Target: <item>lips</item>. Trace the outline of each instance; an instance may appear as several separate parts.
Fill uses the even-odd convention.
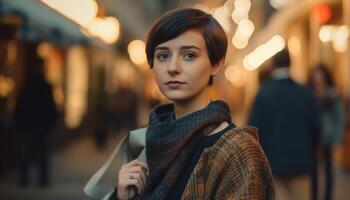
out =
[[[169,81],[164,84],[168,87],[168,88],[173,90],[176,89],[174,90],[181,88],[185,83],[186,82],[179,81],[173,80],[175,81]]]
[[[184,84],[184,82],[178,81],[169,81],[164,84],[168,85],[179,84]]]

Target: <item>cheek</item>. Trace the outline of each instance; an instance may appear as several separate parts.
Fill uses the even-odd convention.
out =
[[[211,71],[211,70],[207,68],[203,68],[201,69],[200,69],[195,72],[191,73],[192,75],[192,83],[194,84],[202,87],[203,83],[205,85],[209,84],[208,83]]]
[[[155,73],[154,74],[154,79],[156,83],[158,86],[159,88],[161,84],[159,83],[161,82],[159,74]]]
[[[162,85],[163,80],[162,82],[162,76],[163,78],[162,74],[159,69],[153,69],[154,77],[154,79],[159,89],[161,89],[161,88],[163,84]]]

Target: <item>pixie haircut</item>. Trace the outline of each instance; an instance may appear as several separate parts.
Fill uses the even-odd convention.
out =
[[[181,34],[191,29],[200,31],[205,41],[210,61],[212,65],[218,64],[221,60],[225,57],[227,49],[227,38],[225,33],[223,29],[213,16],[202,11],[197,9],[188,8],[184,9],[180,9],[168,12],[158,19],[153,25],[150,29],[148,33],[146,43],[146,47],[147,61],[151,68],[153,67],[154,56],[155,48],[160,44],[175,38]]]

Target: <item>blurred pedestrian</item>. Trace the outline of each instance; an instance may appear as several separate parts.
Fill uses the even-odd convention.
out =
[[[281,200],[311,200],[312,181],[311,177],[314,166],[316,143],[320,127],[320,121],[316,101],[311,90],[305,86],[300,85],[291,79],[289,70],[291,62],[288,50],[285,49],[275,55],[272,59],[273,63],[272,80],[262,86],[257,95],[251,111],[250,120],[250,124],[258,127],[260,134],[260,142],[269,160],[276,183],[276,199]]]
[[[118,132],[127,132],[136,128],[138,124],[138,111],[139,97],[136,91],[132,88],[133,82],[129,80],[125,79],[120,79],[118,88],[116,92],[112,96],[112,100],[109,105],[111,105],[112,116],[111,119],[112,123],[116,128]]]
[[[96,71],[96,76],[97,78],[95,88],[96,86],[96,97],[94,107],[93,118],[94,116],[94,124],[93,133],[96,145],[99,150],[103,150],[106,146],[107,139],[108,133],[108,119],[109,121],[108,115],[107,94],[105,90],[105,72],[104,67],[99,67]]]
[[[340,143],[342,138],[344,125],[344,120],[342,110],[343,110],[340,98],[337,94],[333,79],[330,73],[324,64],[320,64],[312,71],[310,79],[310,85],[312,89],[313,89],[319,104],[321,116],[321,122],[320,147],[321,152],[323,156],[324,167],[325,171],[325,189],[324,200],[330,200],[334,198],[332,198],[333,190],[333,159],[332,155],[334,146]]]
[[[30,162],[34,156],[38,158],[39,181],[40,186],[48,186],[49,182],[50,166],[50,131],[53,126],[57,116],[56,108],[52,94],[52,89],[49,83],[45,80],[43,68],[43,60],[34,57],[33,62],[27,63],[34,66],[28,66],[27,69],[26,77],[20,90],[16,105],[14,116],[17,129],[19,133],[20,151],[20,161],[19,184],[22,186],[27,186],[29,182],[29,176]]]

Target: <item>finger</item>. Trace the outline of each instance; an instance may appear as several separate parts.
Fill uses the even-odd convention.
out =
[[[140,166],[133,166],[135,167],[123,168],[119,171],[119,175],[125,174],[126,177],[129,173],[136,173],[141,174],[142,178],[144,183],[146,183],[147,171],[146,173],[145,169]]]
[[[136,183],[132,185],[136,187],[136,191],[134,191],[140,195],[142,194],[143,190],[142,180],[138,179],[131,179],[136,182]],[[129,187],[128,189],[131,190],[133,189]]]
[[[145,188],[147,179],[145,174],[143,173],[139,173],[135,172],[137,173],[123,173],[119,174],[119,180],[132,179],[136,179],[140,182],[142,186],[141,189],[142,187],[142,193],[144,189]]]
[[[120,186],[125,189],[131,186],[135,186],[137,188],[137,192],[140,193],[142,192],[144,188],[143,185],[142,181],[140,176],[136,174],[134,174],[133,178],[121,178],[119,182],[119,186]]]
[[[125,167],[120,170],[120,172],[125,173],[125,172],[132,173],[139,173],[143,172],[141,173],[146,173],[144,168],[141,166],[128,166],[130,167]]]
[[[149,167],[148,167],[147,163],[144,162],[140,160],[137,160],[137,164],[141,166],[143,167],[141,168],[143,168],[147,171],[149,171]]]
[[[135,187],[136,191],[135,192],[139,193],[137,194],[142,194],[143,190],[142,181],[137,179],[133,179],[128,178],[124,179],[121,179],[118,186],[118,192],[121,192],[123,194],[127,194],[129,197],[129,193],[131,189],[131,187]]]
[[[147,183],[147,177],[145,173],[143,172],[139,174],[143,184],[143,188],[145,188]]]
[[[123,176],[128,177],[130,173],[135,174],[137,174],[142,179],[143,185],[146,185],[147,180],[147,176],[144,169],[142,167],[138,166],[136,167],[132,167],[128,169],[126,169],[122,171],[120,171],[120,175],[125,175]]]
[[[136,160],[131,161],[125,165],[129,166],[133,166],[137,165],[138,166],[142,166],[144,168],[148,171],[149,171],[149,169],[148,165],[144,162],[138,159],[134,159]]]
[[[134,173],[133,175],[132,173],[132,178],[136,179],[140,182],[142,187],[141,188],[141,192],[142,194],[145,188],[146,182],[146,177],[144,173]]]
[[[149,175],[149,169],[148,165],[144,162],[136,159],[137,160],[134,160],[126,164],[122,165],[122,166],[119,171],[123,173],[124,172],[126,171],[127,172],[130,167],[139,166],[140,166],[146,175]],[[135,172],[137,171],[132,170]]]

